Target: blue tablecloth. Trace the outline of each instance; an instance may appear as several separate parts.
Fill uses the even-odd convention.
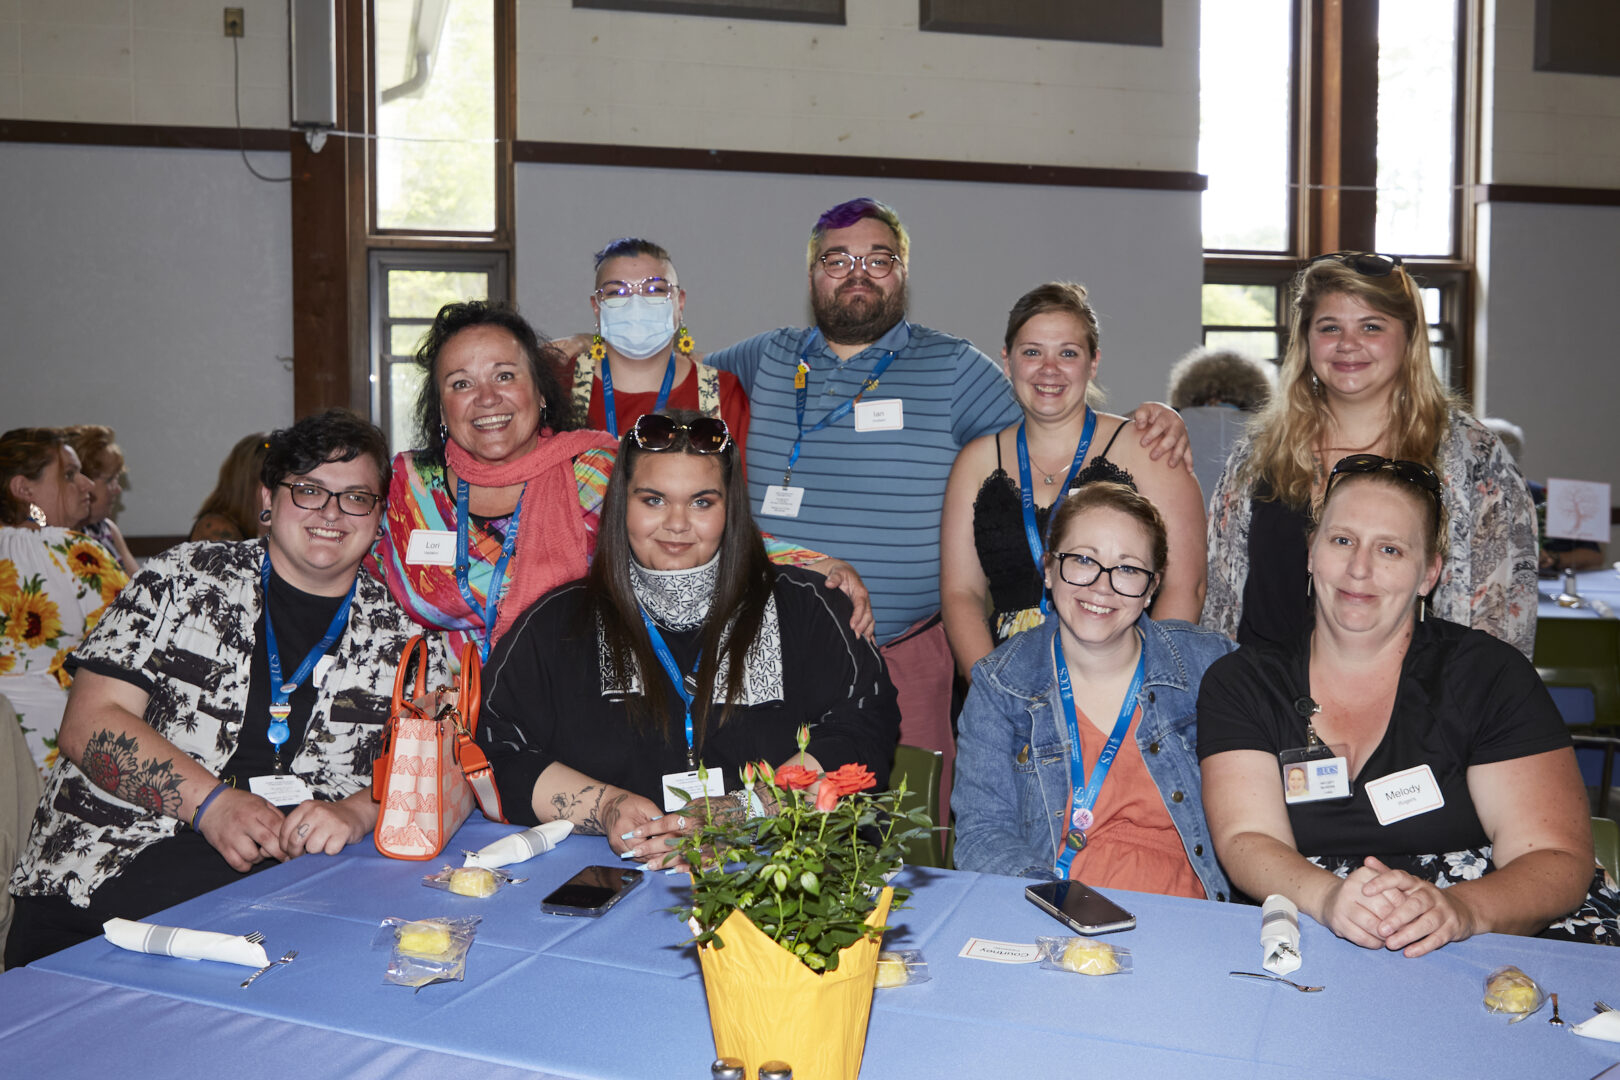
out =
[[[1620,616],[1620,574],[1612,567],[1601,568],[1576,574],[1578,592],[1583,598],[1601,600]],[[1558,605],[1555,598],[1562,592],[1562,577],[1554,579],[1542,580],[1539,584],[1538,619],[1561,618],[1599,618],[1589,607],[1567,608]]]
[[[155,1067],[180,1076],[219,1072],[219,1061],[269,1053],[301,1077],[503,1075],[465,1059],[566,1077],[702,1077],[713,1052],[698,965],[684,926],[666,910],[680,901],[685,877],[654,874],[602,919],[570,919],[541,913],[540,898],[584,864],[616,862],[603,840],[577,837],[515,870],[530,879],[481,901],[423,888],[419,879],[438,865],[389,861],[362,844],[338,857],[307,856],[172,909],[153,921],[224,931],[262,930],[271,956],[296,946],[300,959],[241,991],[245,969],[127,953],[97,939],[0,977],[0,1060],[29,1062],[29,1076],[107,1075],[87,1062],[117,1063],[130,1076]],[[1596,998],[1620,999],[1620,951],[1560,942],[1485,935],[1417,960],[1356,948],[1304,919],[1302,979],[1329,987],[1318,995],[1226,976],[1259,967],[1259,912],[1254,908],[1122,892],[1113,895],[1138,916],[1139,928],[1109,939],[1134,951],[1134,973],[1097,979],[958,957],[969,936],[1025,943],[1062,928],[1024,900],[1021,880],[946,871],[907,870],[912,905],[894,915],[886,946],[923,949],[932,981],[876,993],[863,1072],[868,1077],[1006,1077],[1083,1066],[1088,1075],[1266,1078],[1559,1076],[1583,1079],[1620,1060],[1620,1046],[1580,1039],[1537,1018],[1512,1027],[1481,1009],[1482,981],[1497,966],[1515,963],[1560,993],[1566,1019],[1584,1019]],[[482,914],[465,982],[412,990],[382,983],[387,954],[371,946],[382,918]],[[506,829],[474,817],[453,847],[479,847]]]

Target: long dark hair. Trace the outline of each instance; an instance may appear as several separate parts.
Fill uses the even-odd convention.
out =
[[[720,540],[717,583],[701,634],[701,654],[693,709],[694,751],[702,745],[714,703],[713,689],[718,661],[724,651],[729,669],[715,729],[725,724],[744,685],[746,653],[759,634],[774,581],[773,569],[751,514],[747,484],[735,440],[720,455],[708,455],[720,464],[726,508],[725,530]],[[640,461],[652,453],[639,448],[632,431],[621,439],[615,468],[607,489],[600,519],[597,548],[587,576],[587,614],[599,619],[606,646],[602,660],[604,677],[611,675],[623,685],[632,674],[640,676],[642,695],[627,700],[631,726],[644,731],[665,727],[670,691],[642,620],[630,573],[631,550],[627,526],[627,509],[631,486]],[[686,432],[681,431],[665,454],[695,454]],[[665,414],[683,426],[702,415],[694,411],[668,410]]]
[[[424,443],[418,458],[425,464],[443,466],[445,441],[440,429],[443,421],[441,392],[434,369],[441,350],[458,332],[477,326],[496,326],[512,334],[525,355],[536,394],[544,403],[540,415],[540,425],[558,431],[571,430],[580,426],[572,415],[557,372],[568,360],[555,347],[540,337],[514,306],[498,301],[470,301],[442,306],[413,360],[424,376],[414,412]]]

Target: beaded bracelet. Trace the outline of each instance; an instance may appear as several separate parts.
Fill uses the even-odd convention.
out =
[[[197,830],[201,819],[204,812],[215,799],[225,790],[231,786],[227,783],[221,780],[198,805],[191,820],[190,827],[193,831]]]

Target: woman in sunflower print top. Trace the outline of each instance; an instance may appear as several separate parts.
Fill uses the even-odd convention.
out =
[[[72,680],[62,663],[128,581],[116,558],[98,542],[74,530],[85,522],[90,510],[91,486],[63,432],[48,428],[22,428],[0,434],[0,691],[15,709],[37,768],[47,772],[57,757],[56,740]]]

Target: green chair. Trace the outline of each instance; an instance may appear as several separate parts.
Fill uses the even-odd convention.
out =
[[[1595,807],[1598,816],[1608,815],[1609,792],[1614,780],[1614,765],[1620,728],[1620,621],[1609,619],[1550,618],[1538,620],[1533,662],[1546,686],[1585,689],[1593,695],[1594,725],[1571,730],[1577,747],[1599,749],[1605,754]]]
[[[1598,860],[1604,867],[1612,878],[1620,879],[1620,823],[1608,818],[1596,817],[1592,819],[1593,840]]]
[[[907,864],[939,868],[946,866],[942,829],[938,817],[938,811],[943,755],[940,751],[901,744],[897,746],[890,781],[891,789],[898,787],[903,777],[908,791],[898,807],[903,811],[923,809],[934,827],[927,836],[910,842],[904,854]]]

